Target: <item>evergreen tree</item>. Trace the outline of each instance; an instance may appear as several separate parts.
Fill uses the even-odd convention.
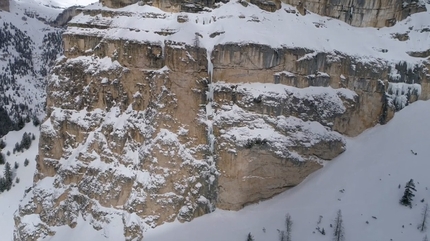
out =
[[[0,178],[0,193],[1,193],[6,190],[6,186],[5,179],[4,178]]]
[[[37,127],[38,125],[39,127],[40,123],[39,119],[35,116],[33,116],[33,125]]]
[[[344,232],[343,221],[342,217],[341,210],[338,210],[336,219],[335,220],[334,241],[343,241],[344,239]]]
[[[12,178],[12,173],[10,164],[7,162],[5,166],[4,172],[4,176],[3,179],[4,177],[5,186],[5,190],[9,190],[11,188],[13,179]]]
[[[247,241],[254,241],[254,238],[250,232],[247,237]]]
[[[0,153],[0,165],[6,164],[5,163],[5,158],[3,154],[4,153]]]
[[[0,140],[0,149],[2,149],[6,147],[6,143],[1,139]]]
[[[29,164],[29,160],[26,158],[24,162],[24,166],[27,166]]]
[[[285,223],[286,229],[285,233],[286,239],[286,241],[290,241],[292,240],[291,237],[291,231],[293,222],[292,221],[290,214],[287,214],[286,217]]]
[[[21,150],[25,149],[29,149],[29,148],[31,145],[32,140],[31,139],[31,134],[25,132],[22,137],[21,143],[20,144],[20,148]]]
[[[413,183],[413,179],[412,179],[406,184],[404,194],[400,200],[400,204],[404,205],[405,206],[409,206],[411,209],[412,207],[413,196],[414,198],[415,194],[412,192],[415,191],[416,191],[414,181]]]
[[[422,232],[424,232],[427,228],[427,219],[429,215],[429,207],[428,203],[426,203],[423,209],[422,216],[422,220],[419,226],[418,225],[418,229]]]

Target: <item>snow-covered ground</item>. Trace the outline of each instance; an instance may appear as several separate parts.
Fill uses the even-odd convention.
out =
[[[430,233],[430,228],[425,232],[420,232],[417,227],[421,220],[421,211],[425,204],[430,201],[430,179],[429,175],[430,165],[429,158],[430,154],[429,141],[430,125],[426,122],[430,117],[430,102],[419,101],[397,113],[393,120],[386,125],[373,128],[355,138],[348,139],[346,152],[309,177],[302,183],[296,187],[277,196],[270,200],[249,206],[237,212],[217,210],[213,213],[183,224],[178,223],[166,224],[149,231],[145,236],[145,241],[168,240],[193,240],[222,241],[245,240],[250,231],[257,241],[278,240],[278,230],[284,230],[284,219],[288,212],[293,219],[292,240],[317,240],[326,241],[333,240],[333,229],[329,225],[334,223],[337,211],[341,209],[345,228],[345,236],[347,241],[378,240],[422,240],[425,235]],[[399,205],[399,200],[403,194],[405,183],[414,178],[417,190],[412,209]],[[324,228],[326,233],[324,236],[317,231],[317,227]],[[321,224],[317,224],[321,214]],[[418,154],[412,154],[411,149]]]
[[[89,5],[93,3],[98,2],[98,0],[11,0],[18,3],[23,4],[34,4],[34,3],[51,8],[57,8],[64,9],[68,7],[75,6],[84,6]]]
[[[247,234],[251,232],[255,240],[274,241],[278,240],[278,230],[284,230],[284,219],[287,212],[293,219],[292,240],[316,240],[326,241],[333,240],[333,230],[330,226],[334,221],[338,210],[342,210],[346,240],[351,241],[374,240],[422,240],[425,235],[430,233],[430,229],[422,233],[416,228],[422,219],[421,211],[425,204],[430,201],[430,179],[429,174],[430,166],[428,145],[430,126],[425,120],[430,119],[430,102],[419,101],[400,111],[387,125],[374,127],[357,137],[347,139],[347,151],[330,162],[322,169],[313,174],[298,186],[271,199],[245,208],[237,212],[220,210],[196,219],[188,223],[176,223],[165,224],[147,232],[144,241],[177,240],[186,240],[229,241],[246,240]],[[74,240],[88,241],[93,240],[121,240],[123,230],[121,216],[98,232],[83,220],[79,220],[77,228],[62,227],[56,228],[57,234],[51,241]],[[11,237],[13,222],[12,213],[16,208],[25,188],[31,185],[34,162],[29,167],[21,167],[17,170],[22,182],[11,191],[0,195],[0,203],[2,218],[0,224],[8,230],[7,237]],[[412,209],[400,205],[399,201],[404,191],[405,182],[414,179],[417,190]],[[8,148],[21,137],[23,131],[36,132],[34,127],[28,126],[21,132],[12,132],[5,137],[8,142]],[[21,161],[26,157],[34,158],[36,143],[33,143],[30,151],[20,155],[17,161]],[[322,235],[315,228],[324,228],[326,234]],[[320,224],[317,223],[322,215]]]
[[[416,230],[421,218],[421,209],[430,198],[430,178],[428,174],[430,150],[427,143],[430,126],[424,121],[430,118],[430,102],[417,102],[397,114],[391,122],[384,126],[378,126],[355,138],[348,139],[346,152],[326,165],[323,169],[313,174],[297,187],[266,201],[245,208],[237,212],[219,210],[188,223],[181,224],[177,222],[163,225],[147,232],[144,241],[175,240],[246,240],[246,235],[251,232],[256,240],[278,240],[278,229],[283,231],[285,214],[290,213],[293,221],[292,240],[332,240],[334,219],[338,210],[342,210],[346,240],[422,240],[425,234]],[[283,9],[274,14],[264,12],[252,5],[246,9],[233,1],[207,15],[189,14],[191,20],[185,24],[178,24],[176,18],[178,14],[167,14],[165,19],[146,19],[119,17],[113,22],[112,29],[99,31],[112,37],[128,35],[132,39],[137,32],[130,32],[129,28],[152,30],[146,36],[142,30],[137,38],[158,41],[162,38],[152,32],[161,29],[172,29],[179,32],[168,37],[174,40],[192,43],[197,29],[209,41],[201,42],[206,48],[221,43],[252,41],[277,47],[303,47],[328,52],[339,50],[357,57],[395,61],[408,60],[417,64],[423,59],[415,59],[405,53],[411,50],[420,51],[428,49],[430,33],[420,31],[430,26],[430,11],[413,15],[392,28],[354,28],[340,21],[315,15],[298,16],[286,13]],[[29,151],[6,156],[8,162],[21,164],[16,172],[21,180],[10,191],[0,194],[0,224],[3,230],[1,240],[12,240],[13,215],[26,189],[32,185],[38,143],[34,140]],[[28,8],[52,20],[66,6],[91,4],[95,0],[83,1],[13,0],[11,4],[11,13],[4,13],[0,22],[7,21],[22,22],[20,30],[26,30],[35,42],[41,43],[43,35],[37,35],[46,27],[32,19],[23,21],[21,14]],[[73,230],[66,226],[55,228],[57,235],[49,240],[123,240],[122,217],[118,216],[116,220],[99,231],[94,230],[83,218]],[[412,178],[417,182],[417,192],[412,209],[398,205],[403,192],[404,184]],[[24,132],[33,132],[38,140],[39,133],[37,128],[29,124],[22,130],[5,135],[7,146],[2,152],[12,151],[15,143],[20,141]],[[392,38],[392,34],[409,32],[410,40],[401,42]],[[139,8],[134,5],[126,8],[141,12],[160,12],[149,6]],[[207,37],[215,32],[227,32],[214,39]],[[317,227],[324,228],[327,233],[323,236],[317,231]],[[74,19],[75,24],[85,22],[85,17]],[[23,163],[26,158],[31,161],[26,168]],[[40,103],[43,98],[33,99],[33,103]],[[27,82],[23,79],[18,81],[24,86]],[[0,172],[2,176],[4,165],[0,165]],[[70,27],[71,32],[81,30]],[[39,91],[33,96],[45,94]],[[278,38],[273,38],[273,33],[277,33]],[[49,6],[59,7],[53,10]],[[216,25],[212,15],[216,16]],[[303,30],[297,35],[298,29]],[[386,48],[388,52],[380,51]]]
[[[0,239],[6,241],[12,240],[13,230],[14,226],[13,215],[18,208],[21,199],[23,198],[25,190],[32,186],[33,182],[33,177],[36,166],[35,158],[38,152],[39,128],[30,123],[28,123],[21,131],[12,131],[2,138],[6,142],[7,146],[0,152],[6,157],[6,161],[10,163],[16,178],[17,176],[21,180],[17,184],[15,178],[13,181],[14,185],[11,189],[0,194],[0,225],[2,231]],[[19,152],[13,153],[13,149],[16,143],[21,141],[22,137],[25,132],[35,134],[35,139],[32,143],[29,149],[24,151],[23,153]],[[3,176],[5,165],[0,165],[0,176]],[[18,169],[13,168],[16,161],[19,165]],[[24,166],[25,159],[29,160],[28,166]],[[10,156],[6,155],[9,150]]]

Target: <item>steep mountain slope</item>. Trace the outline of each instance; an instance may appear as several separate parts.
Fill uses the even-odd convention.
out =
[[[430,119],[430,102],[419,101],[396,114],[392,121],[385,125],[375,127],[354,138],[348,138],[346,151],[337,158],[326,164],[324,168],[311,175],[302,183],[293,189],[281,194],[274,198],[245,208],[237,213],[219,210],[184,224],[175,223],[164,225],[148,232],[145,239],[149,241],[164,240],[205,240],[212,241],[223,240],[227,241],[246,240],[246,236],[250,231],[257,240],[278,240],[278,230],[285,230],[285,216],[288,212],[293,219],[292,240],[305,240],[326,241],[333,240],[334,228],[329,227],[334,221],[338,210],[342,211],[345,230],[345,240],[351,241],[370,240],[422,240],[425,235],[430,236],[430,228],[421,233],[416,227],[422,222],[422,210],[426,203],[430,202],[430,179],[428,173],[430,169],[428,141],[429,126],[425,120]],[[403,194],[405,185],[412,178],[415,182],[417,191],[411,208],[399,205],[399,201]],[[324,228],[327,235],[321,235],[315,228]],[[322,215],[320,224],[317,222]]]
[[[39,128],[31,124],[27,124],[24,128],[19,131],[11,131],[5,136],[1,138],[7,144],[5,148],[0,151],[5,156],[6,161],[10,163],[13,169],[14,177],[13,181],[14,183],[11,189],[0,194],[0,216],[2,217],[0,220],[0,224],[2,228],[2,240],[9,241],[13,239],[13,231],[14,227],[13,216],[14,212],[18,209],[20,201],[23,197],[24,193],[29,191],[33,185],[33,177],[36,167],[36,163],[35,159],[38,152],[38,143],[40,131]],[[15,154],[13,150],[16,142],[20,142],[24,133],[31,133],[35,135],[35,139],[32,143],[29,149],[22,152],[16,152]],[[4,171],[4,165],[0,165],[0,175],[2,178]],[[16,161],[19,165],[18,169],[13,168]],[[25,159],[29,160],[28,166],[25,166]],[[16,178],[19,178],[19,183],[16,183]],[[10,155],[6,155],[9,151]]]
[[[73,6],[86,6],[99,1],[95,0],[32,0],[35,2],[39,4],[44,6],[48,6],[52,8],[65,8]],[[21,0],[17,0],[19,1]]]
[[[50,15],[58,14],[56,10],[50,11],[39,11],[37,16],[26,6],[12,1],[10,5],[10,12],[0,12],[0,67],[2,71],[0,75],[0,137],[11,130],[16,130],[22,128],[25,122],[29,121],[34,118],[40,119],[44,117],[45,112],[44,108],[46,95],[46,77],[51,66],[53,66],[55,60],[62,52],[62,47],[61,36],[62,30],[51,27],[36,18],[43,16],[43,21],[47,19]]]
[[[419,99],[425,100],[430,97],[428,47],[430,11],[416,13],[393,27],[378,29],[353,27],[339,20],[308,13],[304,16],[294,7],[282,3],[277,11],[265,12],[258,5],[234,1],[214,4],[214,9],[185,13],[166,12],[140,1],[133,5],[113,10],[99,3],[86,7],[73,19],[64,35],[65,55],[56,62],[47,83],[47,119],[42,125],[34,187],[27,193],[15,215],[15,240],[74,238],[81,234],[61,231],[69,229],[90,232],[93,228],[97,239],[119,240],[140,240],[146,236],[145,231],[167,222],[186,221],[211,212],[217,208],[235,210],[273,196],[299,184],[304,178],[344,151],[347,141],[343,135],[355,136],[378,123],[385,123],[391,119],[394,112]]]
[[[333,240],[333,230],[330,226],[334,221],[338,210],[342,210],[346,240],[356,241],[363,240],[422,240],[425,235],[430,236],[429,229],[422,233],[416,228],[422,221],[422,208],[430,200],[428,171],[430,164],[427,159],[430,153],[427,143],[427,133],[430,133],[430,128],[424,120],[430,119],[430,102],[419,101],[398,113],[388,124],[375,127],[354,138],[347,138],[347,150],[339,157],[326,164],[324,168],[313,174],[295,188],[266,201],[246,207],[239,211],[227,211],[219,210],[187,223],[177,222],[163,225],[147,232],[144,240],[205,240],[224,241],[246,240],[246,235],[251,232],[256,240],[278,240],[279,230],[285,230],[284,222],[287,212],[293,219],[292,240],[305,240],[326,241]],[[62,227],[55,229],[58,233],[49,241],[76,240],[88,241],[93,240],[123,240],[122,222],[120,217],[99,231],[95,230],[80,217],[76,228]],[[403,193],[405,184],[411,177],[415,180],[417,190],[412,209],[398,204]],[[21,183],[31,183],[31,176],[21,177]],[[324,228],[326,234],[322,235],[315,228]],[[10,228],[11,219],[3,224]]]

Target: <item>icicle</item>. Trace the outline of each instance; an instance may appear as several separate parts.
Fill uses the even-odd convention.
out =
[[[212,107],[214,96],[214,87],[212,82],[213,80],[213,65],[211,59],[211,51],[207,51],[208,71],[209,78],[208,85],[208,91],[206,92],[207,102],[206,106],[207,128],[207,132],[209,147],[210,152],[214,154],[215,144],[215,136],[213,133],[213,120],[212,122],[213,115],[213,111]]]

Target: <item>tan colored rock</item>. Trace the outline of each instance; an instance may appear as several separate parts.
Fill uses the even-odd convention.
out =
[[[219,196],[217,206],[222,209],[233,210],[238,210],[249,204],[264,200],[295,186],[311,173],[322,167],[316,162],[310,161],[303,163],[296,163],[289,160],[282,160],[266,150],[262,148],[254,148],[240,151],[236,153],[220,152],[218,165],[221,171],[220,177],[218,182]]]
[[[345,150],[345,142],[339,133],[354,136],[379,123],[385,123],[393,116],[397,99],[407,97],[407,103],[430,97],[430,76],[424,66],[416,66],[411,71],[405,63],[394,64],[378,60],[363,63],[358,59],[338,53],[316,53],[307,49],[286,48],[274,49],[268,46],[255,44],[228,44],[216,46],[210,54],[198,44],[202,36],[197,33],[193,46],[166,40],[163,44],[103,36],[109,24],[104,25],[89,21],[84,24],[76,24],[69,27],[83,30],[64,34],[65,57],[58,62],[48,81],[47,119],[41,128],[41,135],[34,187],[15,217],[15,240],[32,240],[54,235],[53,226],[75,226],[78,215],[87,215],[94,229],[101,230],[116,215],[122,218],[126,240],[143,239],[145,229],[175,220],[187,221],[212,211],[215,207],[236,210],[244,206],[273,196],[299,183],[311,173],[320,168],[322,161],[333,159]],[[97,20],[97,16],[115,17],[128,14],[122,11],[84,10],[84,14]],[[153,1],[175,12],[181,2]],[[25,223],[25,215],[37,214],[41,220],[37,223]],[[120,7],[133,2],[105,0],[104,4]],[[309,87],[326,87],[310,98],[306,93]],[[161,30],[154,34],[167,37],[173,30]],[[41,227],[37,230],[26,229],[27,225]],[[163,18],[163,14],[149,17]],[[139,31],[134,28],[123,31]],[[396,91],[400,86],[403,92]]]
[[[7,11],[11,10],[9,8],[9,0],[0,0],[0,10]]]
[[[351,1],[330,0],[326,1],[304,0],[282,0],[282,2],[295,6],[302,15],[309,11],[321,15],[339,19],[354,26],[363,27],[381,27],[394,25],[396,22],[404,19],[411,14],[424,11],[426,9],[424,5],[412,0],[405,1],[401,0],[383,0],[361,1],[357,0]],[[176,0],[156,0],[149,3],[167,12],[195,12],[202,11],[204,7],[212,8],[214,5],[214,1],[198,2],[192,2]],[[256,5],[262,9],[268,11],[273,12],[281,8],[281,0],[249,0],[249,2]],[[115,8],[123,7],[138,2],[137,0],[102,0],[104,6]]]

